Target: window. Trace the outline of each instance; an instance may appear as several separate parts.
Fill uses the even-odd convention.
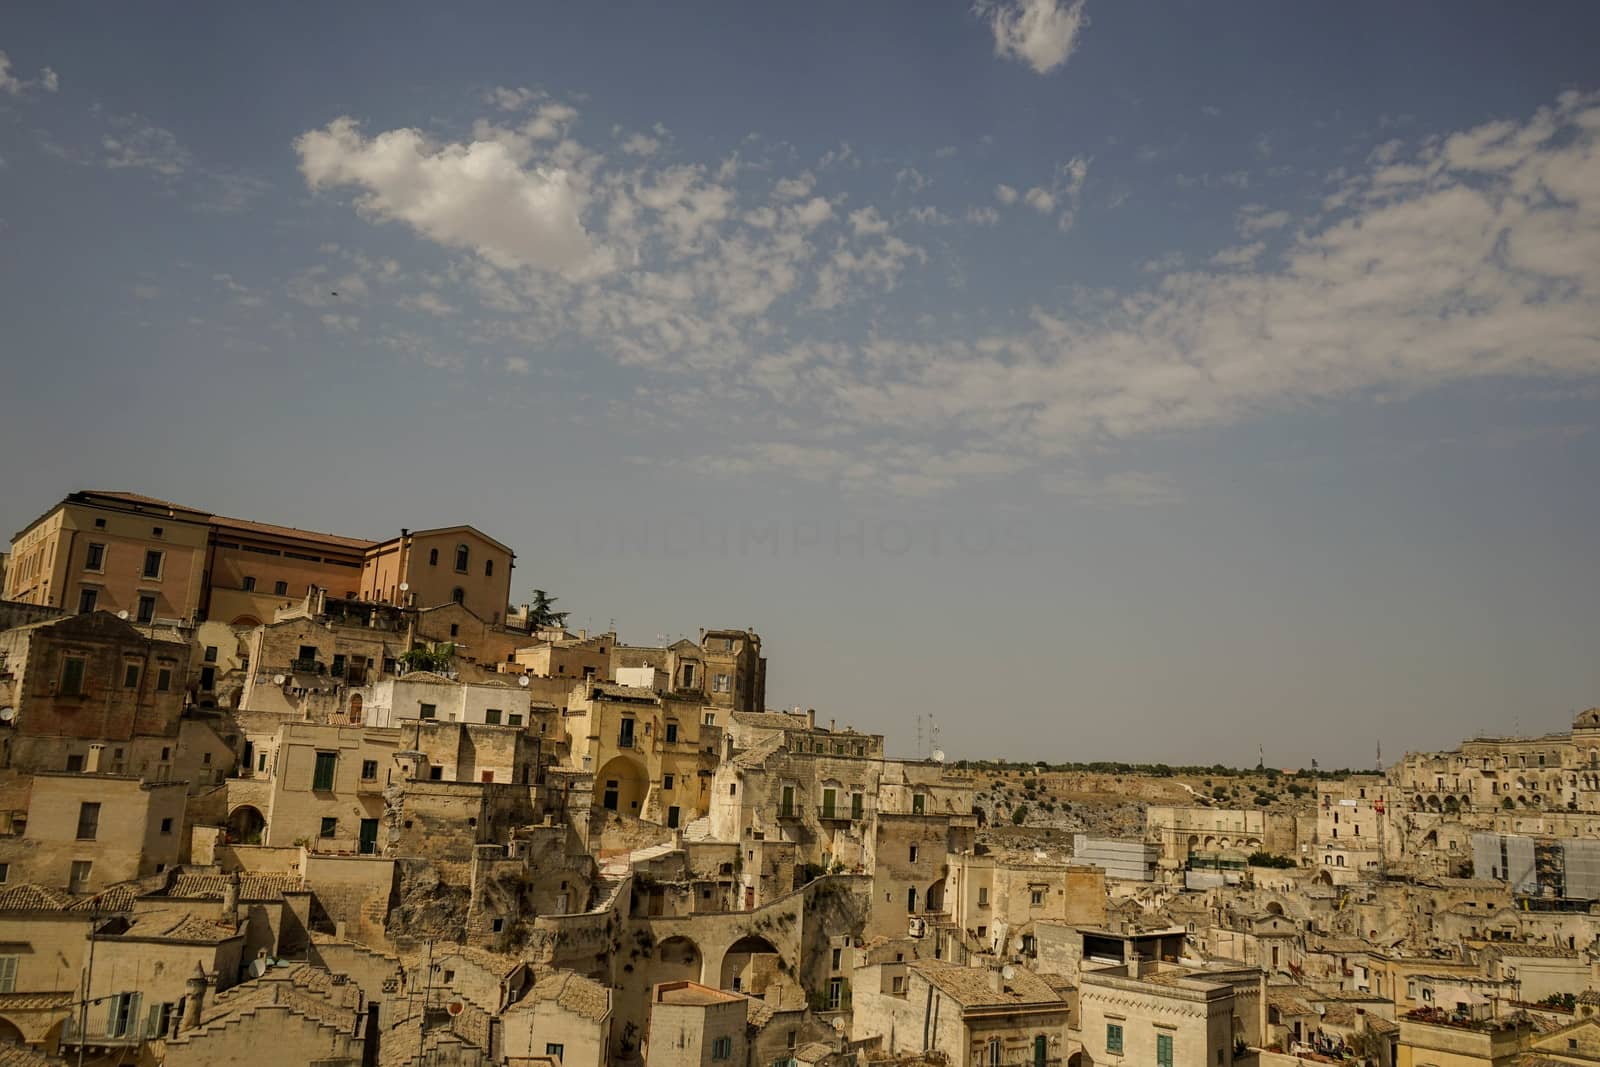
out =
[[[831,950],[831,968],[836,971],[840,969],[842,961],[842,948],[836,947]]]
[[[209,663],[216,663],[218,660],[218,646],[206,646],[204,652],[204,662]]]
[[[987,1044],[986,1063],[992,1067],[1000,1067],[1002,1052],[1002,1044],[1000,1038],[990,1038]]]
[[[98,592],[94,589],[84,588],[80,593],[78,612],[82,614],[92,613],[96,607]]]
[[[910,845],[909,850],[908,861],[912,863],[916,862],[918,858],[918,845]]]
[[[153,595],[142,595],[138,597],[137,610],[137,622],[148,623],[152,621],[155,615],[156,599]]]
[[[980,887],[978,890],[978,900],[977,902],[979,907],[989,907],[989,891],[987,887]]]
[[[830,978],[828,992],[828,1005],[831,1010],[836,1010],[842,1007],[844,982],[842,978]]]
[[[123,687],[127,689],[137,688],[140,675],[140,665],[135,663],[126,663],[124,671]]]
[[[469,552],[468,547],[464,544],[457,544],[455,551],[455,571],[464,573],[468,570],[469,558]]]
[[[378,768],[378,764],[376,760],[362,760],[361,776],[363,780],[371,781],[377,779]]]
[[[1033,1061],[1034,1067],[1045,1067],[1048,1060],[1048,1039],[1044,1034],[1036,1035],[1033,1045]]]
[[[80,888],[90,880],[93,864],[92,860],[76,860],[71,863],[69,888],[76,887]]]
[[[172,670],[169,668],[161,668],[158,672],[156,690],[159,692],[166,692],[171,690]]]
[[[458,605],[464,604],[464,599],[465,593],[463,588],[459,587],[455,587],[452,592],[452,602]]]
[[[421,703],[419,709],[419,718],[426,720],[431,720],[437,718],[437,712],[436,705],[429,703]]]
[[[682,688],[688,689],[693,688],[695,676],[695,668],[693,664],[684,664],[681,671]]]
[[[103,518],[95,518],[94,524],[97,529],[104,529],[107,525],[107,519]]]
[[[716,722],[714,712],[706,712],[703,717],[703,724],[705,725],[714,726]]]
[[[164,534],[164,527],[156,526],[151,528],[152,537],[161,538]]]
[[[864,797],[862,793],[856,792],[851,794],[851,819],[858,820],[863,817],[864,807]]]
[[[288,591],[288,585],[286,581],[276,581],[274,584],[274,594],[280,596],[286,595]]]
[[[256,590],[256,578],[253,576],[243,576],[241,583],[241,587],[243,591],[252,592]]]
[[[104,568],[106,546],[101,543],[91,543],[88,547],[85,565],[85,569],[98,572],[103,572]]]
[[[428,560],[429,566],[437,566],[438,562],[439,552],[438,548],[431,548],[429,552],[429,556]]]
[[[1169,1033],[1157,1033],[1156,1038],[1156,1059],[1158,1067],[1173,1067],[1173,1035]]]
[[[0,884],[4,884],[8,881],[9,865],[8,863],[0,863]]]
[[[507,724],[513,726],[518,727],[522,726],[524,722],[524,716],[520,713],[510,713],[507,718]]]
[[[1106,1052],[1121,1055],[1123,1051],[1123,1029],[1120,1024],[1108,1023],[1106,1029]]]
[[[891,987],[891,991],[898,994],[904,991],[904,976],[896,976],[892,978]]]
[[[822,796],[821,814],[823,818],[830,819],[834,817],[837,797],[837,791],[832,788],[823,788]]]
[[[313,781],[313,789],[317,791],[331,791],[334,786],[335,773],[337,762],[337,754],[333,752],[316,752]]]
[[[66,696],[82,696],[84,691],[86,660],[80,657],[66,657],[63,663],[59,692]]]
[[[485,561],[484,573],[486,577],[493,577],[494,569],[493,559]]]
[[[164,558],[164,553],[159,551],[151,550],[146,552],[142,573],[142,577],[146,579],[157,579],[161,577]]]
[[[215,686],[216,668],[213,666],[204,666],[201,671],[199,686],[201,691],[208,692],[214,690]]]
[[[674,775],[670,774],[663,775],[663,783],[662,787],[664,791],[670,791],[673,789],[674,781]]]
[[[714,1038],[712,1045],[712,1060],[729,1060],[732,1056],[732,1038],[728,1036]]]
[[[564,1044],[558,1043],[547,1043],[545,1053],[546,1056],[553,1057],[560,1061],[564,1054]]]
[[[666,726],[666,732],[665,739],[667,743],[675,743],[678,739],[678,724],[669,722]]]
[[[173,830],[173,818],[167,817],[161,820],[160,827],[160,833],[164,835],[170,835]]]
[[[123,1037],[129,1035],[130,1031],[135,1028],[140,998],[140,993],[119,993],[110,997],[110,1012],[107,1024],[108,1037]]]
[[[100,809],[101,805],[97,802],[82,802],[80,806],[76,837],[79,840],[95,840],[97,836]]]
[[[667,814],[667,827],[675,829],[679,826],[681,815],[680,808],[677,806],[669,806]]]
[[[336,836],[337,831],[338,821],[336,817],[323,817],[320,821],[319,837],[323,839],[330,839]]]
[[[1030,903],[1034,906],[1038,906],[1043,904],[1045,891],[1040,888],[1033,888],[1030,894]]]
[[[497,933],[503,931],[505,919],[497,917],[492,922],[492,930]]]
[[[912,812],[914,814],[920,815],[925,813],[926,799],[926,795],[918,793],[913,795]]]
[[[713,676],[713,692],[721,693],[731,691],[731,685],[730,676],[725,673],[718,673]]]
[[[433,781],[441,781],[443,778],[443,767],[439,766],[432,766],[429,772],[429,779]]]
[[[19,957],[14,955],[0,957],[0,993],[11,993],[15,991],[15,984],[17,968]]]
[[[485,720],[486,724],[496,725],[501,724],[503,716],[502,709],[492,709],[485,709]]]

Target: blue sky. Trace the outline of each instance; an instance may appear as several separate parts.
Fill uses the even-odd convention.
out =
[[[725,624],[760,629],[772,656],[770,699],[891,735],[891,750],[913,752],[918,714],[935,717],[953,754],[1195,761],[1351,764],[1488,730],[1553,730],[1600,697],[1593,622],[1600,359],[1600,99],[1591,48],[1600,15],[1591,5],[896,3],[803,4],[355,5],[299,7],[12,5],[0,23],[0,322],[8,477],[0,517],[15,531],[69,488],[130,488],[233,514],[361,535],[469,520],[518,549],[517,587],[551,588],[582,624],[645,641]]]

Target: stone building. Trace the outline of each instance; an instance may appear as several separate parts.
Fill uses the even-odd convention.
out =
[[[190,653],[188,644],[154,639],[113,614],[98,612],[47,620],[0,631],[0,709],[10,709],[0,719],[0,768],[22,771],[46,770],[83,771],[97,744],[104,769],[160,777],[178,733]]]
[[[956,928],[991,952],[1006,958],[1017,954],[1030,961],[1038,957],[1038,925],[1100,926],[1106,921],[1106,874],[1098,868],[991,855],[953,854],[946,858],[947,875],[943,893],[943,908]]]
[[[530,700],[527,687],[517,685],[511,676],[500,676],[476,682],[455,679],[425,671],[414,671],[395,678],[384,678],[372,685],[362,710],[365,724],[379,727],[408,727],[418,722],[456,723],[524,728],[530,723]]]
[[[722,732],[697,716],[699,704],[680,702],[649,690],[594,681],[572,694],[564,720],[568,766],[594,774],[598,801],[603,808],[676,828],[704,814],[709,807],[711,777],[722,743]]]
[[[1293,855],[1296,850],[1296,829],[1293,817],[1260,809],[1256,810],[1161,806],[1151,805],[1146,812],[1147,839],[1161,846],[1161,868],[1170,871],[1187,869],[1196,858],[1212,861],[1222,857],[1242,861],[1255,851],[1265,851],[1279,855]]]
[[[1222,975],[1163,964],[1138,961],[1117,966],[1084,971],[1079,978],[1080,1039],[1083,1065],[1131,1063],[1217,1065],[1232,1067],[1236,1039],[1248,1041],[1251,1029],[1258,1036],[1264,1028],[1264,1001],[1259,971],[1251,980],[1258,992],[1256,1004],[1241,1004],[1236,986]],[[1242,1015],[1260,1015],[1249,1030]]]
[[[201,617],[242,629],[272,620],[274,613],[303,599],[311,588],[327,590],[337,599],[356,599],[366,552],[374,546],[371,541],[213,515],[210,519],[205,591],[201,603]]]
[[[748,1060],[747,1017],[748,998],[708,987],[692,981],[658,983],[652,991],[648,1035],[644,1049],[651,1067],[715,1067],[719,1064],[742,1064]]]
[[[621,646],[612,643],[610,678],[620,681],[628,671],[629,684],[645,686],[698,701],[724,713],[731,711],[759,712],[765,710],[766,659],[761,655],[761,638],[753,630],[702,630],[698,644],[684,639],[665,647]]]
[[[38,883],[74,893],[93,893],[111,885],[155,874],[176,866],[188,852],[184,833],[187,790],[184,782],[155,782],[124,775],[54,772],[37,774],[32,777],[25,829],[16,836],[0,837],[0,866],[8,879]]]
[[[496,626],[504,621],[509,603],[510,584],[515,555],[510,548],[469,525],[458,525],[414,531],[402,528],[400,535],[374,545],[365,552],[358,597],[365,600],[422,608],[453,603],[462,605]]]
[[[1065,1064],[1070,1048],[1071,1013],[1069,1003],[1049,981],[1021,968],[965,967],[936,959],[913,960],[883,981],[883,964],[856,969],[852,1038],[859,1041],[881,1036],[882,1052],[914,1055],[936,1050],[944,1053],[952,1067],[978,1067],[984,1065]]]
[[[313,589],[296,605],[277,612],[271,621],[251,630],[245,640],[246,675],[239,707],[245,710],[271,712],[301,720],[359,725],[367,720],[365,705],[371,700],[373,686],[398,674],[400,658],[411,646],[409,613],[390,605],[332,599],[321,589]]]
[[[500,1016],[505,1054],[525,1060],[540,1055],[550,1056],[564,1067],[600,1067],[609,1062],[612,1014],[612,990],[603,984],[569,971],[556,971],[540,979],[525,995]]]

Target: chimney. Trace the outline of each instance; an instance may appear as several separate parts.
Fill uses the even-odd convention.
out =
[[[103,755],[106,745],[98,743],[89,744],[84,766],[85,774],[95,774],[100,772]]]
[[[182,1030],[187,1031],[197,1028],[201,1020],[205,997],[209,982],[202,963],[198,963],[195,972],[186,982],[186,998],[182,1024]]]
[[[989,987],[992,992],[998,993],[1002,992],[1004,980],[1002,973],[998,968],[990,968],[987,973]]]
[[[815,729],[816,713],[814,707],[806,710],[807,729]]]
[[[219,921],[237,932],[239,923],[240,876],[238,871],[234,871],[228,877],[224,885]]]

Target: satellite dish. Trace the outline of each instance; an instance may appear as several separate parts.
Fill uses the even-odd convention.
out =
[[[942,764],[946,761],[946,753],[941,749],[937,749],[932,754],[932,758],[935,763]]]
[[[1001,973],[1003,980],[1010,981],[1015,978],[1017,973],[1016,969],[1013,965],[1007,964],[1002,968]]]
[[[518,685],[522,687],[527,687],[531,684],[527,675],[520,675],[518,678]]]
[[[461,999],[457,998],[448,1002],[446,1009],[449,1015],[453,1017],[459,1016],[463,1013],[465,1005]]]
[[[130,617],[130,613],[126,609],[118,611],[117,616],[118,618],[125,621]]]
[[[286,676],[282,674],[275,674],[273,680],[273,684],[280,686],[286,683]]]
[[[15,720],[16,714],[16,709],[12,706],[7,706],[0,709],[0,722],[10,723]]]
[[[831,1023],[832,1027],[839,1033],[845,1033],[845,1022],[842,1016],[836,1016]]]
[[[398,586],[399,591],[403,593],[409,591],[409,583],[402,581]]]

